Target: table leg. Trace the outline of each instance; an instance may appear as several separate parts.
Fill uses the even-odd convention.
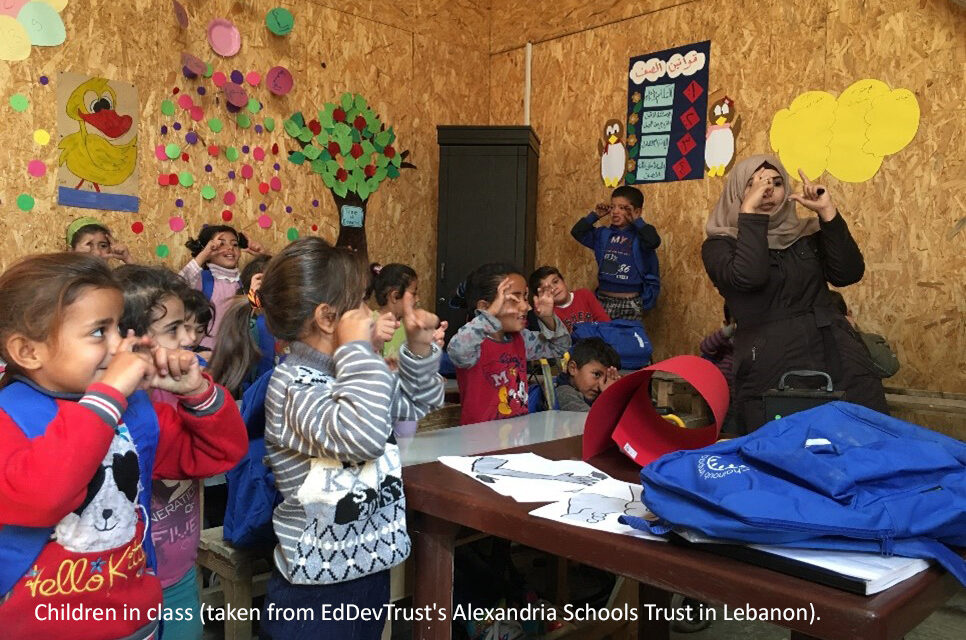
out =
[[[450,640],[452,631],[454,556],[455,540],[459,525],[420,513],[416,514],[415,525],[412,531],[416,577],[413,596],[413,608],[423,612],[422,619],[414,621],[413,640]],[[441,620],[440,610],[445,610],[445,619]]]
[[[661,614],[670,610],[672,594],[665,590],[643,583],[639,583],[638,596],[639,605],[638,640],[670,640],[670,623]],[[647,604],[656,605],[650,609],[655,613],[649,616]]]

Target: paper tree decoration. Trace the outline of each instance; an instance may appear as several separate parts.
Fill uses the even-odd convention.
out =
[[[394,145],[396,138],[392,127],[387,128],[361,95],[344,93],[338,103],[326,103],[318,113],[318,118],[307,122],[301,112],[296,112],[284,122],[285,132],[299,143],[301,150],[289,152],[289,162],[306,166],[319,177],[332,194],[339,212],[340,230],[336,246],[346,246],[366,254],[365,217],[367,200],[385,180],[398,178],[402,168],[415,168],[405,161],[408,151],[399,152]]]

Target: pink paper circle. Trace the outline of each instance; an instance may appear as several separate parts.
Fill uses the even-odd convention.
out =
[[[190,109],[190,116],[192,120],[198,122],[204,118],[204,110],[199,106],[195,106]]]
[[[28,172],[31,176],[38,177],[43,177],[46,173],[47,169],[45,163],[39,160],[31,160],[28,164]]]
[[[273,176],[270,181],[270,186],[273,191],[280,191],[282,187],[281,179],[277,176]]]
[[[173,0],[173,10],[175,14],[177,22],[182,29],[186,29],[189,23],[187,13],[185,9],[177,0]]]
[[[250,85],[254,87],[259,85],[261,81],[261,75],[256,71],[250,71],[246,76],[246,82]]]
[[[183,230],[185,226],[185,222],[183,218],[179,217],[171,217],[169,220],[169,226],[171,230],[177,232]]]
[[[272,224],[272,218],[264,214],[259,217],[257,222],[259,226],[264,229],[270,228]]]
[[[155,155],[158,160],[167,160],[167,155],[165,149],[165,145],[157,145],[155,149]]]
[[[197,57],[187,52],[182,52],[182,62],[183,66],[196,75],[203,75],[207,69],[207,65]]]
[[[186,93],[182,93],[178,99],[178,106],[185,110],[190,110],[194,105],[193,101],[190,95]]]
[[[248,102],[248,95],[244,88],[239,85],[232,82],[229,82],[224,85],[223,90],[225,94],[227,101],[234,106],[240,108],[247,106]]]
[[[223,199],[224,204],[229,206],[235,203],[236,197],[234,193],[229,191],[224,194]]]
[[[241,174],[244,179],[249,179],[253,177],[253,169],[251,165],[245,164],[241,169]]]
[[[264,149],[260,147],[256,147],[253,152],[253,156],[256,161],[262,161],[265,157],[265,153]]]
[[[228,79],[226,75],[222,71],[218,71],[213,73],[212,78],[212,82],[216,87],[221,88],[224,86]]]
[[[290,92],[294,84],[294,80],[289,70],[281,66],[277,66],[270,69],[266,75],[266,83],[271,93],[278,95],[284,95]]]
[[[209,44],[214,52],[223,57],[231,57],[238,53],[241,43],[241,36],[239,31],[235,25],[227,19],[221,18],[217,18],[208,23],[207,33]]]

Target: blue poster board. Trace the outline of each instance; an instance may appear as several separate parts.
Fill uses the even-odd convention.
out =
[[[631,58],[629,62],[627,144],[629,160],[624,183],[670,182],[703,178],[710,51],[710,40]]]

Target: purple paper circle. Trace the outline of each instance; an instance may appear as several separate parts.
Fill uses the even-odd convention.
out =
[[[280,165],[279,163],[275,163],[273,166],[274,170],[276,171],[280,170]]]
[[[213,169],[212,165],[208,164],[206,164],[205,167],[205,171],[207,172],[211,172]]]
[[[197,143],[198,139],[197,135],[194,131],[190,131],[185,135],[185,139],[188,144],[193,144]]]
[[[237,176],[236,175],[234,170],[230,170],[227,175],[229,179],[233,179]]]
[[[319,201],[316,199],[315,198],[312,202],[312,206],[314,207],[318,207],[319,205]]]
[[[246,153],[245,154],[249,153],[250,147],[247,145],[243,145],[241,148],[242,153]]]
[[[244,81],[244,76],[241,71],[237,70],[233,70],[230,74],[230,78],[233,83],[241,85]]]
[[[205,95],[206,91],[205,87],[202,86],[198,86],[196,90],[199,95]]]
[[[181,129],[181,125],[179,122],[175,122],[173,125],[174,130],[179,130]]]
[[[39,81],[41,85],[46,85],[49,83],[49,79],[46,75],[42,75],[41,77],[40,75]]]
[[[180,198],[175,201],[175,205],[180,208],[181,207],[183,207],[184,203],[182,199],[181,200]]]
[[[261,125],[255,125],[255,127],[254,128],[256,133],[262,133],[263,129]]]
[[[293,210],[291,206],[286,206],[285,210],[287,214],[288,213],[292,213],[292,209]]]
[[[266,204],[263,203],[259,205],[259,210],[263,212],[266,211],[267,207]]]
[[[168,129],[166,125],[162,125],[160,128],[160,131],[161,135],[165,135],[168,133]]]

